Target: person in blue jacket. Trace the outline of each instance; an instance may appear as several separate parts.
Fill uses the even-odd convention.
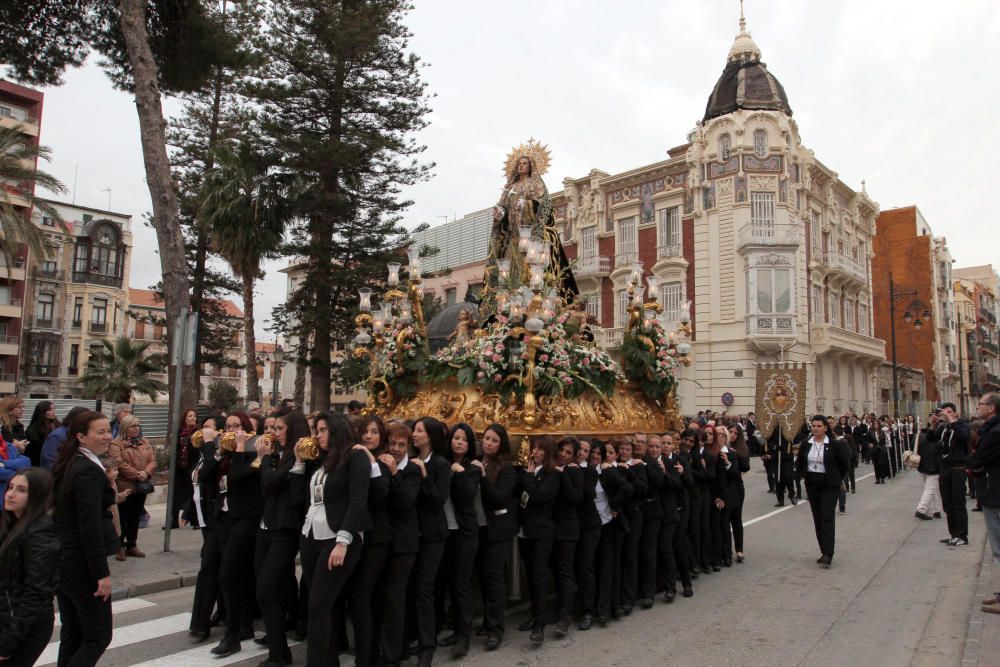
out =
[[[59,449],[63,443],[67,440],[69,429],[69,425],[74,417],[89,410],[85,407],[77,406],[72,408],[62,421],[61,425],[50,432],[43,443],[41,455],[41,467],[47,470],[52,471],[57,458]]]
[[[0,438],[0,493],[5,493],[9,482],[15,475],[18,471],[31,466],[30,458],[18,450],[12,443]]]

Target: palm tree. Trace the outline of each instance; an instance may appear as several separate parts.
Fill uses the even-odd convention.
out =
[[[38,159],[48,160],[51,152],[48,148],[27,143],[18,128],[0,127],[0,226],[3,232],[0,236],[0,251],[6,258],[8,267],[13,266],[17,248],[24,243],[37,258],[49,256],[42,231],[35,226],[23,207],[15,206],[11,195],[27,202],[29,210],[34,209],[51,218],[65,229],[64,222],[54,207],[35,195],[35,186],[39,185],[56,194],[65,193],[66,187],[52,175],[36,169]]]
[[[244,312],[247,401],[259,401],[254,325],[254,284],[262,275],[261,262],[264,258],[276,256],[283,238],[284,227],[292,219],[292,202],[293,176],[277,171],[270,161],[244,140],[233,147],[221,147],[216,150],[215,167],[207,172],[201,192],[201,215],[210,227],[215,250],[226,260],[235,275],[241,279]]]
[[[81,381],[85,398],[102,398],[117,403],[124,403],[129,401],[133,393],[143,394],[155,402],[159,394],[167,390],[167,384],[148,376],[164,372],[164,360],[161,353],[145,354],[151,343],[143,342],[134,342],[123,336],[113,341],[105,339],[101,341],[103,348],[93,351]]]

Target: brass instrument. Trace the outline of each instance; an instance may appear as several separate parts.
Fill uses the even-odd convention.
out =
[[[321,452],[318,441],[315,437],[306,437],[296,444],[295,449],[295,453],[297,457],[303,460],[312,461],[319,459]]]
[[[204,441],[204,436],[203,429],[199,429],[193,433],[190,438],[191,446],[199,450],[202,446]]]
[[[236,440],[237,432],[228,432],[223,434],[220,441],[220,450],[228,452],[234,452],[236,447]],[[257,434],[253,431],[246,433],[248,438],[252,437]]]
[[[271,448],[273,454],[273,449],[275,440],[271,433],[265,433],[260,435],[258,439],[262,439],[267,444],[269,448]],[[262,457],[259,453],[250,466],[255,469],[260,468],[262,460]]]

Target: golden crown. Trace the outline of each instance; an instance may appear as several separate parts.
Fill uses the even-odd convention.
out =
[[[532,161],[534,169],[534,175],[541,176],[545,174],[551,162],[551,154],[547,146],[531,137],[527,142],[521,144],[513,149],[507,156],[505,164],[505,176],[511,174],[515,168],[517,160],[523,156],[527,156]]]

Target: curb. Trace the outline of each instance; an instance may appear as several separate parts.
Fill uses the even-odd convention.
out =
[[[162,576],[156,579],[136,581],[122,581],[114,583],[110,600],[114,601],[188,587],[195,585],[198,572],[197,568],[178,573]]]
[[[982,647],[981,642],[984,630],[985,614],[979,607],[978,601],[990,594],[990,583],[992,571],[992,551],[988,536],[982,548],[983,554],[980,560],[973,608],[970,616],[964,650],[961,661],[961,665],[979,665]]]

